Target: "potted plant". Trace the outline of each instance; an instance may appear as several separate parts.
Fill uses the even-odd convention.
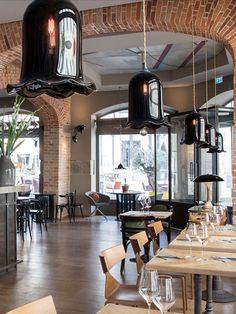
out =
[[[13,114],[6,117],[4,114],[0,119],[0,186],[10,186],[15,185],[15,167],[11,160],[11,156],[14,151],[18,147],[22,144],[24,140],[19,142],[18,140],[22,135],[28,129],[31,124],[33,115],[39,110],[33,112],[29,115],[22,119],[20,116],[20,112],[21,106],[24,102],[24,98],[20,96],[16,96],[13,106]]]

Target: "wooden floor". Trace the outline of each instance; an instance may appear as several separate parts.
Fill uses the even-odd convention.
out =
[[[18,234],[18,258],[24,260],[18,265],[17,269],[0,275],[0,314],[4,314],[11,309],[28,302],[47,295],[52,295],[57,308],[58,314],[94,314],[104,305],[104,276],[102,272],[98,256],[101,250],[117,244],[121,244],[121,235],[119,229],[119,223],[113,217],[109,217],[108,223],[101,217],[94,217],[81,219],[75,223],[69,224],[66,220],[62,222],[52,223],[48,224],[48,232],[44,231],[41,236],[39,226],[35,225],[33,231],[33,237],[32,242],[27,234],[24,244]],[[236,303],[229,303],[227,304],[214,304],[214,313],[221,314],[236,314]],[[128,282],[135,282],[136,276],[136,271],[135,264],[127,261],[125,275]],[[224,279],[224,288],[229,291],[236,293],[236,280]],[[181,305],[179,297],[172,310],[181,313]],[[188,313],[193,313],[192,307],[193,303],[190,299],[189,303],[190,307]],[[131,248],[128,253],[129,257],[133,256]],[[177,296],[179,296],[179,290],[176,285]],[[119,270],[117,269],[115,274],[119,275]]]

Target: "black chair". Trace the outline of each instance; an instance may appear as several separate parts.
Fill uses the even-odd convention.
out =
[[[31,240],[32,238],[30,222],[30,207],[31,205],[29,200],[23,200],[17,203],[17,229],[19,232],[21,236],[23,241],[24,241],[24,233],[27,232],[27,228],[28,228]]]
[[[47,196],[38,196],[37,201],[36,199],[33,203],[31,202],[34,206],[33,207],[30,211],[32,221],[31,228],[31,230],[33,226],[33,222],[39,223],[41,234],[42,232],[42,225],[44,225],[47,232],[47,217],[49,205],[49,197]]]
[[[79,207],[80,211],[82,217],[84,217],[83,212],[83,204],[81,203],[77,203],[77,196],[76,189],[74,192],[70,193],[69,198],[70,196],[69,204],[70,208],[70,212],[71,220],[72,218],[75,223],[75,212],[77,207]]]
[[[139,216],[139,217],[128,216],[124,216],[120,215],[121,220],[121,224],[122,240],[125,251],[126,253],[127,251],[128,246],[131,242],[130,241],[130,237],[135,234],[145,230],[146,232],[148,224],[152,221],[154,221],[154,217],[150,216],[146,217]],[[145,251],[145,256],[142,257],[146,260],[150,259],[149,258],[149,246],[146,246]],[[120,271],[123,272],[125,265],[125,260],[123,260],[121,264]]]
[[[68,213],[68,217],[70,222],[73,220],[75,223],[75,211],[78,206],[80,208],[81,216],[84,217],[82,210],[83,206],[83,204],[79,203],[76,202],[76,190],[74,191],[64,195],[58,195],[66,199],[66,202],[61,204],[56,205],[56,209],[55,222],[57,221],[58,212],[60,209],[60,220],[61,222],[62,214],[63,210],[66,209]]]

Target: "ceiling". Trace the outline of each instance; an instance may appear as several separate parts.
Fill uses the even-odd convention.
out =
[[[141,69],[143,45],[143,33],[131,33],[103,37],[83,39],[83,68],[84,76],[96,82],[98,90],[108,90],[127,89],[130,78]],[[147,65],[149,69],[156,73],[161,80],[164,86],[180,86],[192,84],[192,74],[193,70],[191,53],[192,51],[192,36],[182,34],[159,32],[147,33]],[[24,12],[31,0],[0,0],[0,23],[22,20]],[[206,77],[205,68],[205,51],[204,44],[206,39],[195,36],[194,40],[196,52],[195,63],[197,82],[205,81]],[[215,46],[217,58],[217,75],[228,75],[233,73],[233,65],[231,56],[220,43],[216,43]],[[139,2],[136,0],[71,0],[80,10],[84,10],[121,4],[135,2]],[[210,39],[208,42],[208,79],[214,78],[214,43]]]

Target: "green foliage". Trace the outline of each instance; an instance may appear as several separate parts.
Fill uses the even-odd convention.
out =
[[[154,154],[152,150],[135,150],[133,153],[133,167],[136,169],[138,169],[148,174],[152,175],[154,170]]]
[[[3,115],[0,119],[0,155],[4,155],[8,157],[10,157],[14,150],[22,144],[23,140],[20,142],[16,143],[23,133],[23,132],[27,130],[31,123],[32,119],[34,115],[39,109],[26,116],[24,119],[20,119],[20,108],[24,101],[24,98],[20,96],[16,96],[13,106],[13,111],[12,118],[9,122],[5,122],[4,120],[4,116]]]

